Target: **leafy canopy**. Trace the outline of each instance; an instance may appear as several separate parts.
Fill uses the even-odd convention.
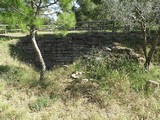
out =
[[[71,10],[72,6],[71,2],[73,1],[71,0],[2,0],[0,4],[0,22],[3,23],[8,24],[11,26],[19,27],[25,29],[27,29],[27,26],[31,26],[33,25],[37,27],[40,27],[43,23],[42,14],[43,16],[44,11],[49,10],[47,9],[52,9],[52,11],[57,12],[58,12],[61,14],[67,14],[64,12],[69,12],[67,13],[72,15],[70,16],[73,16]],[[56,11],[56,7],[50,7],[55,5],[57,5],[60,9],[60,11]],[[68,19],[70,19],[69,17]]]

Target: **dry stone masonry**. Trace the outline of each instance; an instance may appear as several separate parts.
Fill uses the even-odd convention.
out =
[[[140,39],[140,34],[135,34],[127,33],[129,34],[121,33],[106,33],[96,34],[96,33],[91,35],[85,34],[70,34],[65,37],[57,37],[53,35],[43,35],[37,38],[37,41],[45,61],[48,68],[51,68],[56,65],[62,65],[72,63],[75,59],[83,56],[88,54],[93,47],[99,49],[106,49],[110,52],[115,51],[117,45],[114,45],[116,41],[118,43],[123,43],[123,42],[128,40],[134,43],[135,42]],[[28,59],[29,61],[37,66],[39,66],[39,63],[37,58],[35,55],[29,36],[28,37],[22,38],[16,46],[25,52],[25,57],[27,57],[32,56]],[[130,48],[126,48],[127,51]],[[124,47],[120,47],[123,48],[124,50]]]

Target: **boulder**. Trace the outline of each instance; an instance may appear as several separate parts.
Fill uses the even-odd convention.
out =
[[[147,92],[150,92],[157,93],[159,89],[159,83],[157,81],[153,80],[148,80],[146,83],[146,84],[145,88]]]
[[[133,51],[133,49],[121,46],[113,46],[112,49],[113,52],[122,53],[131,53],[129,52]]]
[[[139,65],[140,64],[145,62],[145,58],[143,57],[139,57],[138,60]]]
[[[123,46],[121,44],[117,42],[113,42],[113,46]]]
[[[105,51],[109,51],[110,53],[111,49],[112,48],[107,47],[104,48]]]
[[[82,72],[77,71],[71,75],[71,78],[76,79],[80,79],[81,75],[82,77]]]

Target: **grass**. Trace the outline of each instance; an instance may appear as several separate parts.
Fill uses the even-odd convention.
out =
[[[40,97],[35,101],[30,103],[29,106],[31,110],[32,111],[36,111],[34,112],[38,111],[42,111],[41,110],[49,105],[49,99],[45,97]]]
[[[152,65],[151,69],[148,73],[143,69],[143,65],[139,64],[133,60],[129,60],[122,57],[120,58],[113,57],[111,58],[107,57],[103,51],[95,50],[91,51],[91,59],[80,59],[71,64],[66,67],[58,67],[54,70],[47,71],[45,75],[45,87],[40,86],[38,81],[39,75],[36,69],[32,66],[17,60],[16,57],[11,57],[10,50],[10,45],[16,44],[19,39],[7,38],[5,40],[1,38],[0,45],[0,114],[0,119],[5,120],[67,120],[156,120],[160,119],[160,115],[159,111],[160,105],[160,97],[159,92],[156,94],[152,93],[147,95],[144,88],[147,80],[154,80],[159,82],[159,78],[160,68],[156,65]],[[77,71],[82,72],[82,74],[79,79],[74,79],[70,76]]]

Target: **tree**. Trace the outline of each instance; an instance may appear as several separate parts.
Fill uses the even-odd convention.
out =
[[[103,1],[107,6],[109,2],[111,4],[113,5],[109,8],[110,10],[110,15],[111,13],[113,17],[122,24],[125,25],[129,25],[132,30],[134,27],[138,27],[141,31],[143,36],[142,39],[141,44],[145,58],[145,60],[146,60],[144,65],[147,70],[149,70],[151,60],[156,48],[157,43],[160,36],[160,25],[159,21],[160,15],[160,1],[158,0],[153,0],[155,1],[149,0],[111,0],[113,1],[108,0],[107,3]],[[150,32],[149,32],[153,25],[154,26],[155,26],[156,33],[155,34],[150,45],[151,46],[149,50],[148,52],[147,50],[147,39],[149,35]]]
[[[76,20],[79,21],[89,21],[106,19],[108,17],[105,11],[105,14],[102,10],[103,7],[102,0],[77,0],[76,2],[79,6],[78,8],[74,8],[74,11],[76,15]]]
[[[36,53],[39,59],[41,65],[40,76],[40,81],[43,81],[44,79],[44,74],[46,70],[46,65],[40,50],[37,44],[36,37],[37,30],[36,29],[41,23],[42,25],[41,16],[42,12],[47,9],[54,9],[54,4],[55,5],[58,5],[62,13],[66,11],[69,12],[71,12],[70,8],[72,0],[1,0],[0,4],[1,12],[0,12],[2,17],[3,16],[8,24],[12,24],[16,25],[17,24],[26,28],[29,27],[29,30],[32,43]],[[60,11],[56,11],[54,12],[58,12]],[[52,8],[49,7],[53,6]]]

